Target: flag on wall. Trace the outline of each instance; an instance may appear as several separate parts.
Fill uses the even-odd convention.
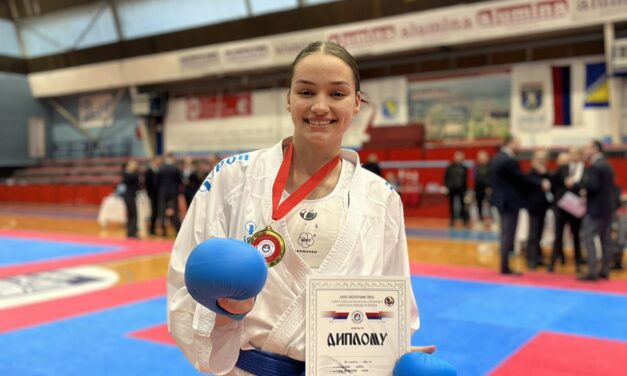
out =
[[[572,107],[571,86],[571,66],[552,66],[553,99],[554,117],[553,125],[558,126],[568,126],[572,125],[571,112]]]
[[[606,72],[606,66],[604,62],[598,63],[586,64],[586,74],[585,107],[609,107],[609,93],[608,82]]]

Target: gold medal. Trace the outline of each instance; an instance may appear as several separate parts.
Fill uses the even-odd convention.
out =
[[[268,267],[271,267],[279,263],[282,259],[285,253],[285,242],[280,234],[272,229],[269,224],[266,228],[253,234],[249,243],[261,252],[265,259]]]

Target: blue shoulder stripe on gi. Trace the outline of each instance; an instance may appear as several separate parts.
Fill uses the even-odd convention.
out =
[[[199,190],[199,192],[207,192],[211,190],[211,181],[210,177],[207,177],[200,187]]]
[[[249,153],[243,153],[226,158],[217,163],[213,170],[210,173],[204,181],[199,189],[199,192],[208,192],[211,190],[212,184],[211,182],[214,177],[224,169],[238,161],[243,163],[249,161],[250,157]]]
[[[247,162],[250,158],[250,157],[249,153],[245,153],[241,154],[235,155],[222,160],[215,166],[214,170],[216,174],[220,172],[222,169],[227,167],[231,165],[237,161],[245,161]]]

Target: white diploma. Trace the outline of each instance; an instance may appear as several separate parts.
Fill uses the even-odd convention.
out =
[[[410,280],[406,277],[367,277],[345,276],[317,276],[308,277],[306,304],[306,376],[337,375],[391,375],[396,362],[400,356],[408,351],[410,342],[409,307]]]

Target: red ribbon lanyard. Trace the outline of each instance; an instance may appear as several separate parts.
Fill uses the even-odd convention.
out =
[[[286,198],[284,202],[280,204],[280,200],[286,185],[289,171],[291,165],[293,153],[293,144],[289,143],[272,189],[272,219],[277,220],[281,219],[295,207],[299,203],[311,193],[330,173],[333,170],[340,158],[339,155],[329,161],[304,183],[290,195]]]

